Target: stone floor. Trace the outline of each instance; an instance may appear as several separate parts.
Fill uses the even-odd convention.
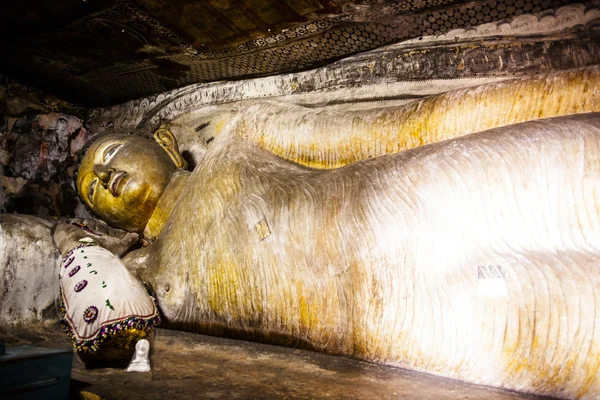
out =
[[[88,370],[78,358],[74,357],[71,388],[71,398],[88,400],[109,399],[205,399],[212,398],[243,399],[314,399],[321,398],[344,399],[387,399],[476,400],[541,399],[536,397],[492,389],[389,367],[306,351],[180,332],[157,329],[154,341],[152,358],[153,370],[149,373],[127,373],[120,369],[107,368]],[[66,337],[55,325],[43,327],[13,328],[0,327],[0,340],[4,340],[8,346],[29,344],[52,348],[70,348],[70,343]]]

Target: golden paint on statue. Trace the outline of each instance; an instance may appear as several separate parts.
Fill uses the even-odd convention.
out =
[[[83,202],[101,218],[115,227],[132,231],[141,232],[149,222],[164,191],[181,161],[178,149],[173,150],[177,157],[174,161],[168,153],[145,138],[125,135],[106,135],[92,145],[87,151],[78,170],[77,185],[79,195]],[[168,143],[163,141],[163,148],[167,149]]]
[[[91,210],[113,225],[141,232],[155,243],[126,255],[123,262],[154,288],[167,323],[173,327],[313,349],[427,372],[481,384],[567,397],[600,394],[600,380],[589,381],[599,370],[600,337],[594,333],[595,314],[582,315],[572,302],[584,302],[592,309],[600,309],[596,296],[588,296],[599,283],[597,255],[588,243],[599,236],[600,222],[592,194],[600,192],[600,176],[578,166],[592,165],[600,156],[600,122],[597,115],[534,122],[463,136],[470,132],[543,116],[549,97],[557,114],[600,110],[597,98],[598,73],[577,72],[549,94],[530,90],[535,84],[517,82],[498,91],[480,89],[482,110],[474,106],[473,91],[450,94],[400,109],[365,111],[350,140],[359,140],[363,132],[377,151],[310,161],[317,142],[288,151],[289,137],[275,145],[253,130],[253,115],[243,116],[214,140],[192,173],[176,172],[182,163],[175,139],[166,128],[156,135],[166,151],[142,138],[112,135],[98,139],[87,151],[79,170],[78,191]],[[481,265],[502,265],[508,296],[488,297],[478,292],[477,271]],[[420,134],[425,125],[413,125],[415,113],[423,109],[447,130]],[[583,102],[568,93],[575,85],[590,96]],[[335,140],[316,150],[320,154],[336,154]],[[568,378],[557,379],[564,364],[574,366]],[[326,171],[297,164],[332,168],[354,161],[351,165]],[[389,129],[396,123],[393,139],[378,128]],[[480,121],[466,130],[457,128],[476,120]],[[559,340],[557,331],[573,333]]]

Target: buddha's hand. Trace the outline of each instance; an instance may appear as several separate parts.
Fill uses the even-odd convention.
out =
[[[109,226],[101,220],[93,219],[69,219],[58,224],[55,229],[53,237],[56,246],[63,255],[71,249],[79,244],[92,241],[116,255],[121,256],[134,244],[138,242],[139,238],[139,234],[115,228]]]

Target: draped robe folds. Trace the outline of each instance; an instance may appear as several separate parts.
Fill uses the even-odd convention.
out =
[[[187,187],[158,239],[147,251],[140,277],[152,285],[165,318],[171,326],[206,333],[301,347],[393,365],[483,384],[556,396],[594,398],[600,394],[600,329],[598,320],[600,277],[600,220],[597,209],[600,192],[600,114],[589,114],[531,122],[500,128],[360,162],[329,171],[311,169],[282,160],[249,141],[224,133],[217,137],[188,180]]]

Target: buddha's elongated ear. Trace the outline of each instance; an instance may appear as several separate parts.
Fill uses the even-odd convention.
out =
[[[179,151],[177,141],[173,134],[165,127],[160,127],[153,135],[155,140],[167,153],[175,164],[177,168],[186,169],[187,167],[187,162],[184,160]]]

